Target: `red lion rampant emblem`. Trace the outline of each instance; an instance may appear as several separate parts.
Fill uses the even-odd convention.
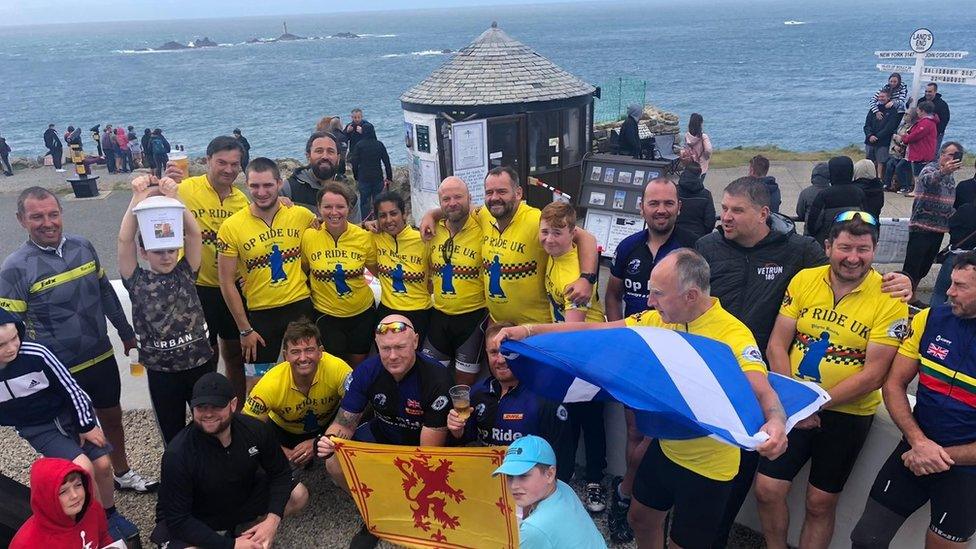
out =
[[[393,462],[403,475],[402,487],[406,498],[412,502],[411,506],[415,526],[426,532],[431,528],[431,520],[438,522],[444,528],[456,529],[460,523],[457,516],[452,516],[446,512],[447,496],[459,503],[465,499],[463,491],[449,486],[449,476],[453,471],[450,460],[441,459],[436,467],[432,467],[429,461],[430,456],[420,453],[408,460],[396,457]],[[437,493],[444,494],[445,497],[437,497]]]

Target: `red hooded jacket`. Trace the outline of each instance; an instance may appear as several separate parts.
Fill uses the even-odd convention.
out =
[[[31,488],[31,506],[33,514],[18,531],[10,545],[10,549],[35,549],[41,547],[48,549],[99,549],[112,543],[104,510],[95,498],[91,478],[83,468],[67,460],[56,458],[41,458],[32,465],[30,482]],[[75,472],[80,473],[86,493],[86,499],[78,521],[64,513],[58,495],[61,486],[68,475]]]
[[[902,136],[903,142],[909,145],[906,159],[911,162],[930,162],[934,160],[937,153],[936,149],[937,139],[937,125],[939,120],[937,115],[923,116],[913,125],[909,131]]]

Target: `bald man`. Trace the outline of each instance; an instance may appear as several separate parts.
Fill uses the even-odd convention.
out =
[[[433,304],[426,340],[423,344],[423,351],[449,368],[453,366],[457,383],[471,385],[476,381],[484,348],[484,332],[488,317],[484,286],[481,278],[483,269],[481,252],[483,232],[477,221],[471,214],[470,194],[464,181],[457,177],[452,176],[443,180],[438,189],[438,197],[443,218],[436,222],[433,236],[428,242]]]
[[[348,492],[348,487],[334,453],[333,437],[362,441],[412,446],[443,446],[447,437],[447,414],[452,407],[448,392],[452,382],[449,370],[418,351],[418,336],[407,317],[393,313],[383,318],[375,327],[375,340],[379,353],[359,364],[347,379],[346,391],[335,419],[317,445],[318,455],[327,459],[327,469],[336,484]],[[364,526],[352,541],[355,547],[375,547],[376,539]],[[371,402],[374,413],[373,419],[359,424],[366,407]]]

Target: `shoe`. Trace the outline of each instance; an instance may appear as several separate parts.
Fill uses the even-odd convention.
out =
[[[137,473],[130,469],[128,472],[121,476],[117,476],[113,475],[115,488],[119,490],[128,491],[134,491],[138,493],[147,493],[155,491],[159,487],[159,482],[155,480],[148,480],[142,477]]]
[[[585,507],[592,513],[598,513],[604,511],[606,508],[606,491],[600,483],[588,483],[586,486]]]
[[[59,173],[64,173],[65,171],[65,169],[62,168],[54,170]]]
[[[353,537],[350,541],[349,549],[373,549],[379,544],[379,538],[370,532],[367,528],[366,524],[364,523],[361,528]]]
[[[904,195],[906,197],[915,197],[915,193],[912,191],[907,191],[909,192],[905,192]]]
[[[631,542],[634,537],[633,532],[627,519],[629,508],[629,501],[623,502],[618,495],[618,489],[619,485],[622,481],[622,477],[615,477],[611,485],[611,499],[610,508],[607,517],[607,524],[610,537],[612,543],[621,544]]]
[[[134,538],[138,538],[139,534],[138,528],[131,522],[118,512],[116,512],[107,517],[109,533],[113,540],[129,540]]]

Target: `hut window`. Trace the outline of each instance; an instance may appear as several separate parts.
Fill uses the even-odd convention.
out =
[[[580,145],[580,140],[582,136],[582,126],[581,124],[582,108],[573,108],[562,111],[562,139],[561,144],[562,148],[561,152],[562,164],[564,167],[577,162],[580,160],[582,152]]]
[[[529,129],[528,133],[529,163],[530,174],[542,173],[559,170],[560,166],[560,111],[530,113],[528,117]]]

